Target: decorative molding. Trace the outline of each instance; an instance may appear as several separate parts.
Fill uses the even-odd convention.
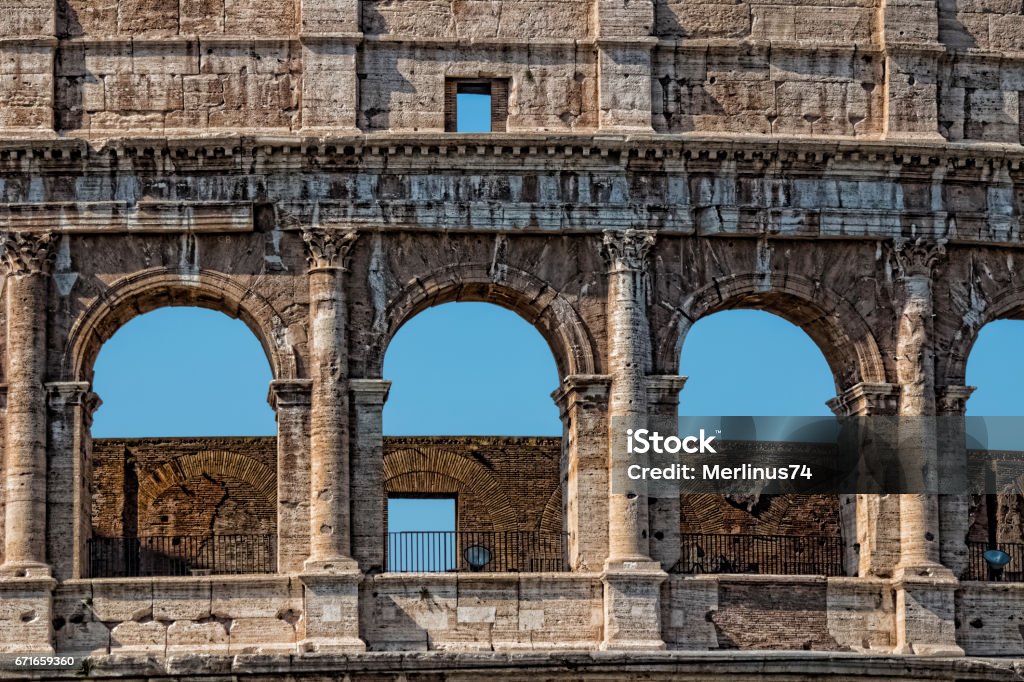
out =
[[[932,273],[944,260],[946,256],[946,239],[933,240],[920,237],[914,240],[895,239],[892,244],[891,253],[897,269],[902,277],[924,276],[931,277]]]
[[[303,230],[302,236],[307,248],[307,259],[311,270],[330,268],[346,270],[350,251],[358,237],[358,231],[353,228],[339,230],[320,228],[308,228]]]
[[[0,235],[0,242],[2,242],[2,266],[5,272],[10,275],[19,275],[50,274],[56,257],[57,235],[51,232],[32,233],[28,232],[9,232]]]
[[[642,273],[647,271],[648,263],[647,257],[655,242],[656,231],[628,229],[623,231],[607,230],[603,232],[602,254],[608,263],[610,272],[620,272],[625,271]]]
[[[293,379],[291,380],[272,380],[269,387],[267,399],[273,410],[284,407],[307,407],[311,405],[312,379]]]
[[[873,383],[861,382],[849,388],[826,403],[838,417],[856,416],[889,415],[896,414],[900,392],[900,385],[891,383]]]
[[[976,389],[974,386],[952,385],[947,386],[940,386],[936,388],[937,398],[937,410],[939,414],[961,415],[965,414],[967,401]]]

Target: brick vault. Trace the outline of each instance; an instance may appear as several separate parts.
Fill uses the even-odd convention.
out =
[[[822,350],[835,378],[834,412],[845,415],[964,415],[966,357],[985,323],[1024,316],[1022,213],[1024,209],[1024,17],[1018,4],[970,0],[763,0],[318,0],[0,0],[0,227],[3,244],[0,368],[3,463],[0,517],[0,652],[58,652],[88,663],[35,676],[283,678],[480,679],[485,677],[815,679],[825,676],[954,680],[1024,678],[1024,582],[967,580],[978,501],[960,496],[860,496],[775,501],[756,521],[708,496],[666,500],[609,488],[610,419],[637,424],[678,411],[680,346],[694,321],[725,308],[772,311],[802,328]],[[244,320],[263,345],[274,376],[268,391],[279,429],[272,440],[96,442],[90,436],[93,363],[103,343],[136,315],[175,304],[211,308]],[[541,331],[557,361],[563,437],[558,439],[383,439],[384,353],[400,325],[431,305],[482,300],[512,309]],[[482,533],[557,540],[555,549],[515,555],[505,571],[389,571],[385,503],[389,493],[458,493],[461,517]],[[685,572],[693,533],[810,534],[844,540],[835,571]],[[269,550],[246,546],[249,570],[152,571],[139,559],[141,538],[236,533],[242,529],[270,538]],[[456,133],[460,93],[491,96],[491,133]],[[114,571],[97,571],[96,548],[115,538]]]

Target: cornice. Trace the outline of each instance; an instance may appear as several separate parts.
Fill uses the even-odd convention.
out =
[[[543,158],[548,160],[589,158],[616,159],[622,161],[672,159],[701,161],[847,163],[873,163],[925,168],[998,166],[1013,170],[1024,169],[1024,146],[1017,144],[936,142],[920,140],[791,137],[740,135],[613,134],[599,131],[577,134],[540,134],[516,131],[510,133],[478,135],[442,133],[363,133],[317,136],[284,134],[262,135],[205,135],[198,137],[121,136],[116,138],[54,137],[45,136],[0,138],[0,163],[33,162],[41,166],[73,163],[107,168],[114,163],[177,161],[201,161],[221,167],[254,159],[288,159],[295,162],[343,157],[469,157]]]

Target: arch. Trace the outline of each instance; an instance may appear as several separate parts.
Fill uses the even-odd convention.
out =
[[[744,532],[766,535],[815,535],[826,534],[830,529],[825,527],[833,525],[841,532],[839,497],[832,495],[783,494],[762,496],[762,500],[768,503],[755,514],[750,514],[745,520],[749,527]],[[730,533],[728,516],[739,516],[744,513],[728,503],[723,495],[703,494],[681,495],[681,531],[708,534]],[[822,526],[814,533],[807,533],[811,528],[805,517],[809,517]]]
[[[386,349],[400,328],[417,314],[430,307],[453,302],[483,302],[498,305],[518,314],[541,333],[552,350],[560,376],[598,373],[597,358],[591,334],[576,310],[562,294],[532,274],[506,266],[492,270],[490,264],[465,264],[447,267],[423,277],[416,277],[388,303],[367,353],[367,370],[371,376],[381,376]]]
[[[661,304],[673,311],[669,328],[674,331],[661,339],[658,349],[657,366],[670,372],[677,371],[685,337],[694,323],[704,317],[723,310],[752,309],[773,313],[798,326],[812,339],[822,352],[832,372],[838,393],[860,382],[882,383],[886,381],[885,367],[877,344],[867,323],[850,302],[808,278],[789,274],[784,280],[766,285],[763,274],[753,272],[732,275],[718,279],[687,297],[679,307],[666,303]]]
[[[205,473],[231,477],[246,482],[272,506],[276,508],[277,492],[277,482],[274,470],[252,458],[228,451],[211,450],[178,457],[160,466],[138,481],[138,497],[139,507],[148,506],[167,490]]]
[[[384,459],[384,487],[386,492],[411,492],[393,490],[392,486],[399,480],[416,481],[421,492],[430,491],[442,478],[453,481],[475,496],[484,506],[496,531],[519,531],[519,520],[514,506],[505,491],[483,466],[474,461],[442,447],[424,446],[396,450],[387,454]]]
[[[945,377],[944,384],[950,386],[964,385],[966,378],[966,369],[970,354],[982,329],[989,323],[999,320],[1024,320],[1024,286],[1001,290],[991,301],[973,304],[969,313],[963,316],[962,323],[952,337],[948,354],[938,353],[938,378]]]
[[[243,321],[260,341],[269,362],[274,379],[295,379],[298,371],[294,352],[287,340],[287,326],[282,317],[264,297],[225,274],[207,270],[194,271],[170,268],[158,268],[140,272],[120,279],[108,287],[84,312],[74,323],[68,337],[61,363],[63,381],[90,381],[94,364],[102,345],[129,320],[158,308],[176,306],[191,306],[212,309]]]

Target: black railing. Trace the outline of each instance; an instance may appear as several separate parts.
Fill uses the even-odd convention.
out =
[[[998,543],[995,547],[983,542],[968,542],[968,566],[961,579],[967,581],[991,581],[1024,582],[1024,543]],[[986,551],[993,548],[1006,553],[1010,558],[1010,562],[1000,570],[994,569],[990,567],[984,557]]]
[[[684,534],[681,538],[681,558],[672,571],[676,573],[693,574],[707,573],[714,574],[814,575],[843,576],[843,546],[840,538],[827,536],[806,536],[727,534]]]
[[[128,538],[95,537],[89,540],[90,578],[129,577],[180,576],[211,574],[255,574],[276,572],[275,536],[267,534],[255,535],[227,535],[185,536],[147,536]]]
[[[567,570],[564,534],[521,531],[491,532],[432,531],[386,533],[386,566],[388,572],[443,572],[466,571],[499,572],[517,571],[526,572],[555,572]]]

